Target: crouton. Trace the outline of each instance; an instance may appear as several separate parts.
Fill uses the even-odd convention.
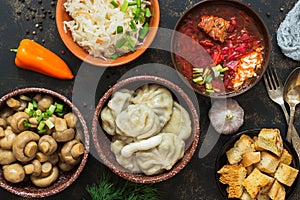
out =
[[[283,151],[283,142],[280,133],[279,129],[264,128],[259,132],[258,137],[257,144],[259,148],[262,148],[271,152],[280,157]]]
[[[243,192],[243,188],[242,184],[245,179],[247,172],[247,171],[244,166],[230,165],[225,165],[216,173],[220,174],[220,176],[219,181],[224,184],[227,184],[228,186],[227,193],[228,191],[228,198],[240,198]]]
[[[288,186],[291,186],[295,180],[298,174],[299,170],[287,165],[283,163],[280,163],[275,173],[274,177],[281,183]]]

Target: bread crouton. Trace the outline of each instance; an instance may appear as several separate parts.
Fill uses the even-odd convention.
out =
[[[273,200],[285,200],[286,192],[284,186],[280,184],[277,180],[275,180],[271,188],[268,193],[268,196]]]
[[[255,166],[261,171],[270,174],[275,172],[279,164],[280,160],[278,157],[272,154],[265,151],[261,152],[261,158],[260,162],[258,162]]]
[[[242,155],[242,159],[241,163],[244,167],[248,167],[252,165],[253,164],[258,163],[261,159],[261,153],[257,151],[253,152],[247,152]]]
[[[228,186],[227,190],[228,194],[228,198],[240,198],[243,192],[243,188],[242,184],[245,179],[247,172],[247,171],[244,166],[230,165],[225,165],[216,173],[220,174],[220,176],[219,181],[224,184],[227,184]]]
[[[286,149],[284,149],[282,154],[280,158],[280,162],[285,164],[290,165],[292,162],[293,157],[292,156]]]
[[[274,176],[279,182],[288,186],[291,186],[295,180],[298,174],[299,170],[287,165],[283,163],[280,163],[276,171]]]
[[[266,175],[261,172],[256,168],[255,168],[248,177],[244,180],[242,184],[245,188],[249,194],[251,198],[256,198],[261,189],[262,188],[270,184],[274,181],[274,178],[270,177],[271,176]]]
[[[257,144],[259,148],[262,148],[271,152],[280,157],[283,151],[283,142],[280,133],[279,129],[264,128],[259,132],[258,137]]]
[[[250,136],[243,134],[239,139],[239,140],[235,142],[234,146],[229,150],[226,153],[228,161],[231,164],[238,164],[242,159],[242,155],[247,152],[253,152],[254,150],[254,141]]]

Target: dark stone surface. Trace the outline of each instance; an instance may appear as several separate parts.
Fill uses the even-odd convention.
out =
[[[1,96],[15,89],[29,86],[44,87],[51,89],[66,96],[72,100],[84,114],[87,122],[90,126],[92,114],[96,104],[99,99],[109,87],[121,78],[123,74],[127,76],[138,74],[151,74],[166,77],[177,83],[182,82],[173,69],[169,50],[171,31],[179,18],[186,9],[200,1],[192,0],[183,1],[177,0],[159,0],[161,9],[161,19],[160,26],[168,31],[159,32],[152,46],[139,58],[121,67],[105,69],[101,67],[96,67],[83,63],[69,52],[62,42],[57,31],[55,21],[52,16],[55,12],[55,7],[51,5],[51,1],[43,1],[40,5],[38,1],[20,0],[13,1],[8,0],[2,0],[0,8],[0,89]],[[195,95],[199,108],[201,135],[197,151],[188,165],[178,174],[170,180],[155,184],[162,192],[162,199],[198,199],[205,200],[222,199],[216,183],[214,163],[219,149],[230,137],[217,135],[211,128],[208,117],[208,111],[211,105],[211,99],[199,95]],[[14,62],[15,55],[9,49],[18,47],[19,41],[24,38],[28,38],[36,40],[63,58],[77,77],[72,81],[58,80],[35,73],[16,68]],[[235,98],[245,110],[245,123],[239,130],[244,130],[262,127],[277,127],[285,134],[287,127],[280,107],[273,102],[268,97],[262,80],[248,92]],[[242,2],[249,4],[263,19],[267,25],[271,36],[273,46],[270,65],[276,67],[282,82],[299,63],[288,58],[283,55],[276,43],[276,31],[286,14],[295,4],[296,0],[285,1],[263,0],[243,0]],[[100,178],[101,171],[106,169],[99,160],[92,145],[91,150],[86,167],[75,183],[61,193],[45,199],[91,199],[85,189],[86,186],[97,182]],[[48,11],[45,19],[38,16],[32,17],[31,10],[27,7],[37,8],[38,12],[42,11],[41,7]],[[4,190],[0,188],[0,199],[23,199]],[[296,113],[295,126],[300,132],[300,123],[298,119],[300,113],[299,108]],[[300,190],[298,187],[292,199],[300,199]],[[34,26],[39,22],[44,28],[40,30]],[[193,95],[195,94],[187,88],[186,90]]]

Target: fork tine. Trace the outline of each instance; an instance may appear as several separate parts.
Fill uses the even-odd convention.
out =
[[[274,88],[270,75],[270,73],[271,73],[269,68],[268,68],[265,73],[264,78],[265,86],[266,86],[268,90],[273,90]]]

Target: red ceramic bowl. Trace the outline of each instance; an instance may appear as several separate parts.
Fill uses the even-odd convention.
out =
[[[65,32],[63,22],[73,20],[66,11],[63,5],[67,0],[58,0],[56,10],[56,22],[58,31],[61,38],[64,43],[71,52],[77,57],[83,61],[93,65],[107,67],[114,67],[122,65],[134,60],[144,53],[149,46],[150,46],[154,39],[157,33],[160,19],[160,11],[159,4],[158,0],[151,0],[152,5],[150,9],[153,17],[150,18],[148,35],[147,35],[143,44],[137,48],[136,52],[126,54],[114,60],[109,59],[106,61],[100,58],[97,58],[92,56],[75,42],[74,42],[70,31]]]
[[[172,177],[181,171],[188,163],[192,157],[196,149],[199,139],[200,131],[198,115],[196,110],[192,102],[185,92],[179,87],[173,83],[165,79],[159,77],[151,76],[137,76],[125,79],[117,83],[108,90],[99,101],[96,108],[93,118],[92,125],[92,131],[93,141],[95,145],[98,154],[102,162],[111,169],[114,173],[127,180],[139,183],[154,183],[163,181],[168,179]],[[123,88],[134,90],[146,84],[150,84],[152,83],[158,84],[167,88],[174,96],[179,104],[185,108],[189,114],[192,124],[192,133],[188,140],[186,140],[186,149],[183,158],[176,163],[171,170],[165,171],[159,174],[155,175],[148,176],[142,173],[133,173],[127,170],[120,165],[116,160],[115,156],[110,148],[111,144],[111,137],[102,129],[101,124],[101,119],[99,119],[100,114],[102,110],[107,104],[110,99],[112,94],[117,91]]]
[[[262,77],[268,65],[271,52],[271,42],[269,33],[267,27],[261,17],[249,6],[239,1],[233,0],[205,0],[197,3],[187,10],[183,14],[175,25],[175,30],[172,36],[171,47],[171,56],[173,64],[176,69],[196,92],[207,97],[219,98],[232,97],[245,93],[257,84]],[[192,35],[204,43],[211,40],[200,28],[196,27],[204,15],[210,16],[210,15],[226,19],[227,21],[234,17],[238,20],[236,24],[243,24],[252,36],[253,35],[261,40],[264,47],[263,54],[263,62],[261,68],[256,72],[257,76],[252,77],[249,81],[243,84],[239,89],[232,91],[227,90],[218,94],[217,92],[211,93],[206,91],[205,86],[201,86],[193,82],[192,69],[185,64],[182,64],[182,57],[194,66],[199,67],[214,65],[213,62],[212,57],[200,44],[193,39],[191,39]],[[182,46],[191,46],[182,52],[181,51],[181,47],[177,48],[181,41],[186,41]],[[222,43],[218,43],[223,48]],[[206,47],[211,49],[213,47]]]
[[[5,106],[5,101],[12,97],[18,97],[22,94],[27,95],[40,93],[41,94],[46,94],[51,96],[58,101],[63,103],[67,105],[69,110],[73,112],[78,118],[77,125],[77,133],[80,133],[81,140],[85,147],[83,156],[80,163],[74,167],[71,171],[65,172],[60,172],[58,179],[51,185],[47,187],[41,188],[33,185],[29,179],[25,179],[22,183],[12,184],[5,180],[4,177],[2,167],[0,169],[0,186],[8,191],[12,193],[23,197],[34,198],[40,198],[50,196],[58,193],[62,191],[72,184],[79,176],[83,170],[87,161],[89,150],[89,135],[87,126],[85,121],[82,115],[75,105],[69,101],[69,99],[62,95],[54,91],[48,89],[42,88],[24,88],[15,90],[3,96],[0,100],[0,113]]]

